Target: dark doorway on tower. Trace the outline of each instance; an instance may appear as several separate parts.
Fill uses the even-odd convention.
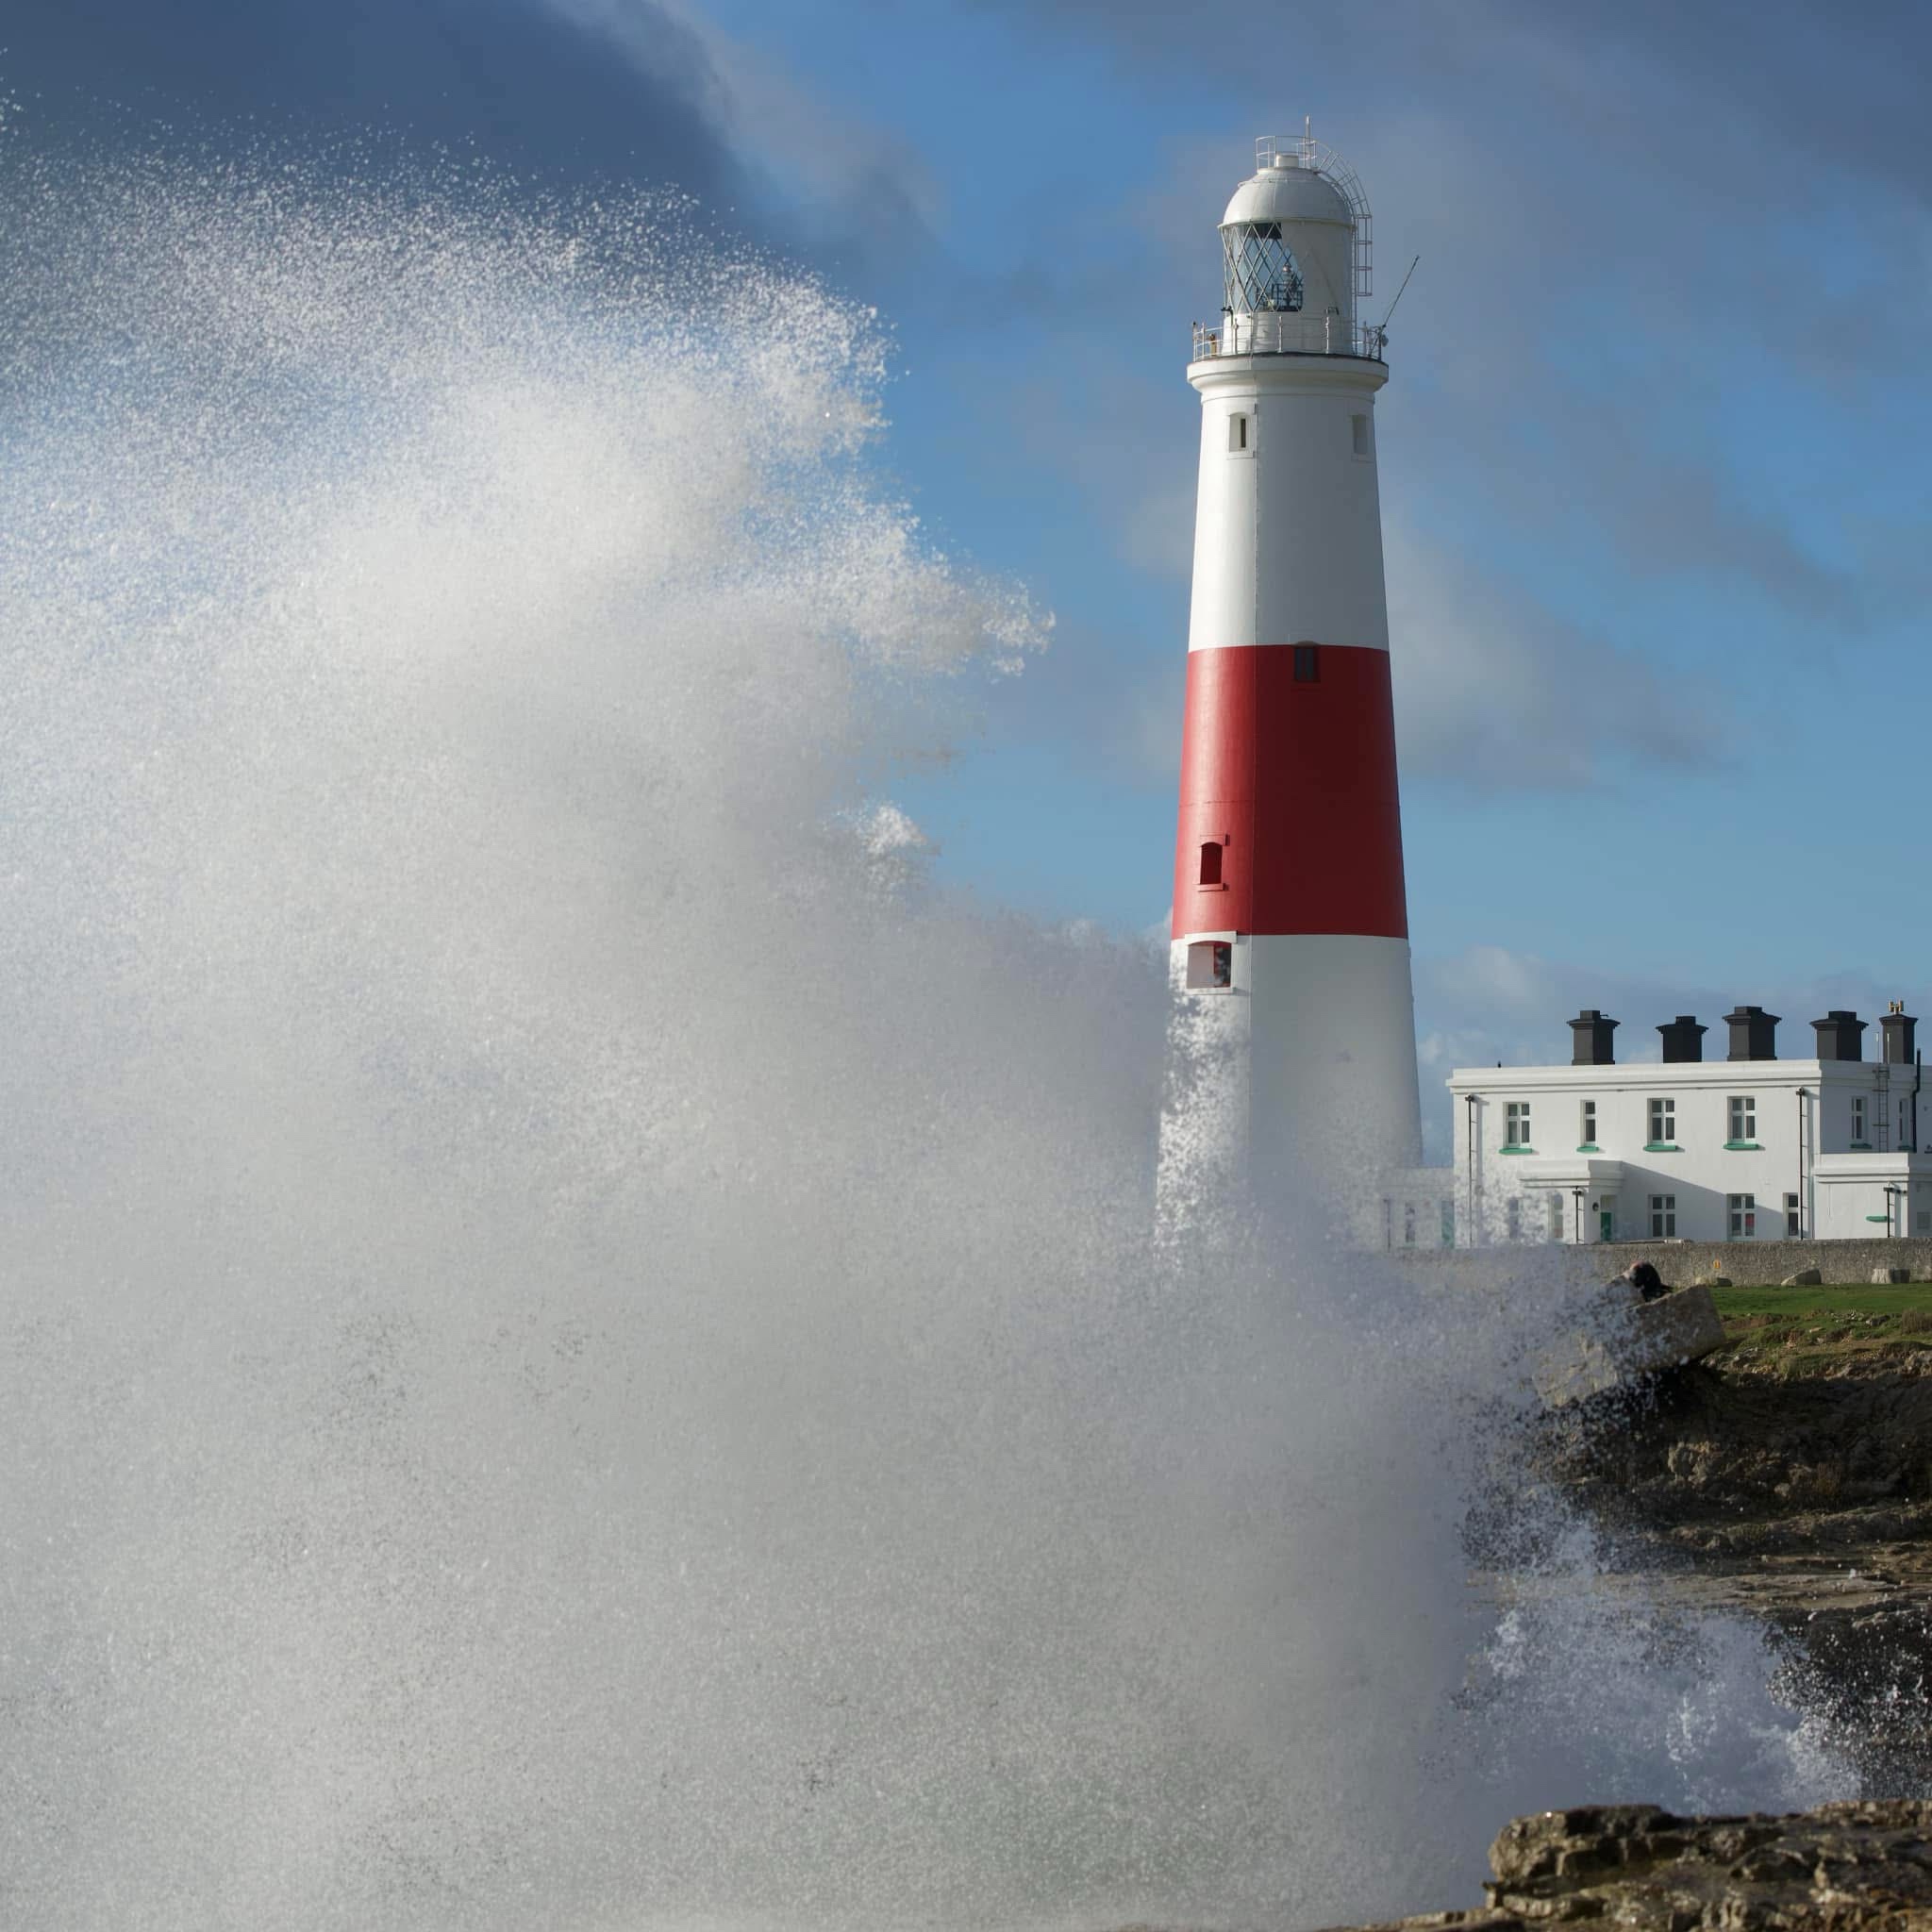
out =
[[[1198,883],[1203,888],[1218,888],[1224,884],[1223,872],[1224,844],[1219,841],[1208,841],[1200,845]]]
[[[1190,990],[1232,990],[1232,943],[1224,941],[1195,941],[1188,946],[1187,985]]]

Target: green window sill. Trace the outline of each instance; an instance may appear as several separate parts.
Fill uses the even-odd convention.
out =
[[[1872,1144],[1868,1141],[1851,1141],[1848,1147],[1848,1151],[1872,1151]]]
[[[1645,1144],[1643,1152],[1674,1152],[1683,1151],[1680,1143],[1671,1142],[1652,1141]]]
[[[1579,1143],[1575,1151],[1583,1153],[1594,1153],[1602,1151],[1598,1143],[1590,1142],[1588,1143]]]
[[[1763,1144],[1754,1140],[1730,1140],[1723,1144],[1727,1151],[1739,1151],[1760,1150]]]
[[[1498,1149],[1502,1155],[1533,1155],[1536,1151],[1533,1146],[1515,1144],[1507,1144]]]

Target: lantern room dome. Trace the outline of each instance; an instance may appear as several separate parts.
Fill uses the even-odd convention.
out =
[[[1236,189],[1220,225],[1224,228],[1233,225],[1317,222],[1354,227],[1356,218],[1346,196],[1328,176],[1314,167],[1303,165],[1299,155],[1291,151],[1279,154]]]

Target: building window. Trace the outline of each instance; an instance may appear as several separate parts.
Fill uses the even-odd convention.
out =
[[[1867,1112],[1865,1097],[1856,1094],[1851,1100],[1851,1140],[1854,1145],[1863,1145],[1867,1139]]]
[[[1650,1232],[1653,1239],[1674,1239],[1675,1235],[1675,1194],[1653,1194],[1649,1196]]]
[[[1915,1231],[1922,1235],[1932,1234],[1932,1209],[1921,1208],[1916,1211],[1915,1220]]]
[[[1730,1239],[1747,1239],[1755,1237],[1755,1197],[1747,1193],[1727,1195],[1728,1233]]]
[[[1190,989],[1230,989],[1232,984],[1232,944],[1224,941],[1199,941],[1189,944],[1187,966],[1187,984]]]
[[[1904,1150],[1907,1149],[1910,1137],[1909,1115],[1909,1098],[1901,1098],[1898,1103],[1898,1126],[1897,1137],[1894,1144],[1897,1149]]]
[[[1299,683],[1312,683],[1320,680],[1319,646],[1311,642],[1294,644],[1292,672],[1293,681]]]
[[[1417,1226],[1416,1210],[1414,1203],[1405,1203],[1404,1213],[1404,1246],[1413,1248],[1416,1244]]]
[[[1800,1198],[1799,1194],[1788,1192],[1784,1197],[1786,1226],[1787,1239],[1799,1239],[1802,1233]]]
[[[1441,1224],[1440,1227],[1441,1246],[1451,1249],[1455,1244],[1455,1205],[1453,1199],[1445,1197],[1441,1202]]]
[[[1728,1101],[1729,1118],[1728,1139],[1734,1142],[1755,1141],[1757,1134],[1756,1124],[1755,1096],[1731,1096]]]
[[[1506,1219],[1507,1239],[1512,1242],[1522,1241],[1521,1199],[1512,1195],[1506,1204]]]
[[[1202,842],[1200,849],[1198,883],[1203,887],[1220,887],[1223,883],[1223,844],[1217,841]]]
[[[1552,1192],[1548,1199],[1548,1228],[1549,1240],[1553,1242],[1562,1242],[1564,1236],[1564,1197],[1559,1193]]]
[[[1369,418],[1366,414],[1356,414],[1351,416],[1353,453],[1357,458],[1367,458],[1371,456]]]
[[[1675,1104],[1674,1098],[1653,1098],[1648,1102],[1649,1140],[1652,1146],[1670,1146],[1675,1143]]]
[[[1228,417],[1228,449],[1231,454],[1244,453],[1249,448],[1248,432],[1249,425],[1247,414],[1236,413]]]
[[[1525,1102],[1507,1102],[1506,1106],[1506,1147],[1525,1149],[1530,1146],[1530,1104]]]
[[[1580,1140],[1583,1146],[1593,1146],[1596,1142],[1596,1103],[1592,1100],[1583,1100],[1580,1106]]]

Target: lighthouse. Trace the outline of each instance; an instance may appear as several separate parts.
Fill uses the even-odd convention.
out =
[[[1358,180],[1331,151],[1309,135],[1257,142],[1256,172],[1237,188],[1220,225],[1224,296],[1219,327],[1196,326],[1187,378],[1202,399],[1201,440],[1172,926],[1173,1054],[1161,1140],[1161,1210],[1169,1225],[1193,1224],[1241,1201],[1270,1205],[1312,1197],[1367,1234],[1395,1176],[1419,1159],[1419,1109],[1377,473],[1374,400],[1388,379],[1384,334],[1358,312],[1370,287],[1370,211]]]

